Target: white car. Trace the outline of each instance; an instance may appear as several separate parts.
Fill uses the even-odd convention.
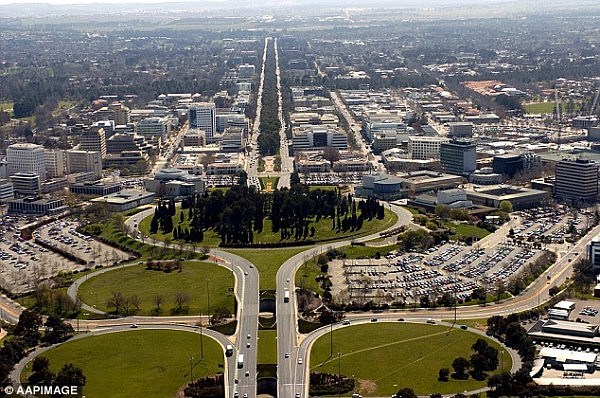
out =
[[[302,358],[298,358],[298,363],[300,366],[303,362]]]

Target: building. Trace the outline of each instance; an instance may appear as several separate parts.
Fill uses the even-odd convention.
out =
[[[48,178],[57,178],[64,177],[65,173],[65,155],[63,150],[45,150],[45,160],[46,174]]]
[[[190,128],[196,128],[204,130],[207,145],[215,142],[214,137],[217,131],[216,126],[216,109],[214,103],[195,103],[190,106],[188,113],[189,125]]]
[[[562,160],[555,164],[555,185],[554,192],[557,200],[561,200],[575,202],[595,202],[598,195],[598,164],[590,160],[581,158],[573,160]]]
[[[9,199],[13,199],[14,197],[14,191],[12,182],[8,180],[4,179],[0,181],[0,202],[4,202]]]
[[[39,176],[39,180],[44,181],[46,177],[46,166],[45,162],[46,156],[43,147],[40,145],[29,143],[17,143],[8,146],[6,151],[7,157],[7,176],[9,177],[17,173],[32,173]]]
[[[600,269],[600,234],[591,240],[587,247],[588,258],[593,266],[596,270]]]
[[[404,188],[408,190],[409,197],[412,197],[418,194],[432,191],[436,192],[440,190],[456,188],[464,182],[463,177],[426,170],[412,172],[399,176]]]
[[[167,118],[151,117],[142,119],[136,126],[136,134],[140,135],[149,141],[153,138],[160,138],[160,142],[163,143],[166,141],[167,137],[170,132],[171,124]]]
[[[447,143],[449,139],[441,137],[417,136],[411,136],[408,140],[408,151],[412,159],[418,159],[422,160],[431,159],[440,159],[440,148],[443,143]]]
[[[473,133],[473,124],[469,122],[448,122],[449,132],[448,136],[455,138],[472,137]]]
[[[115,125],[125,125],[130,122],[130,115],[131,113],[129,108],[123,104],[119,102],[114,102],[108,106],[108,110],[112,112],[112,119]]]
[[[205,132],[199,129],[189,129],[184,135],[182,142],[182,147],[190,147],[188,146],[196,147],[200,147],[206,145]]]
[[[89,172],[93,173],[93,179],[100,179],[102,176],[102,160],[101,153],[97,151],[69,150],[65,151],[66,157],[66,170],[67,174],[72,174],[85,172]]]
[[[244,131],[239,128],[227,128],[221,137],[220,146],[220,150],[223,152],[238,152],[244,150],[245,146]]]
[[[375,173],[373,174],[367,174],[362,176],[362,185],[356,187],[356,195],[360,197],[374,197],[383,200],[394,200],[407,197],[408,191],[403,185],[403,181],[402,180],[383,173]]]
[[[243,162],[239,154],[232,153],[230,154],[226,154],[218,153],[215,157],[213,162],[207,165],[206,172],[207,175],[234,175],[239,173],[243,171]]]
[[[23,196],[30,196],[39,194],[41,186],[40,179],[38,175],[34,173],[16,173],[10,177],[13,187],[14,193]]]
[[[547,191],[526,188],[517,186],[503,185],[497,185],[493,186],[479,188],[475,191],[471,190],[467,190],[467,197],[475,204],[489,207],[498,208],[502,201],[510,202],[514,210],[520,210],[540,206],[546,204],[549,200],[549,195]]]
[[[164,197],[173,198],[189,196],[197,193],[202,194],[205,192],[205,183],[201,178],[186,171],[174,168],[166,168],[158,171],[152,179],[146,179],[144,182],[146,190],[156,193],[160,197]]]
[[[82,151],[100,152],[102,158],[106,157],[107,151],[106,142],[106,138],[105,134],[104,129],[96,127],[91,127],[83,131],[81,135],[79,144],[78,149]]]
[[[476,170],[475,172],[471,174],[469,178],[471,183],[478,185],[492,185],[501,184],[503,180],[502,174],[494,173],[492,168],[488,167],[484,167],[484,168]]]
[[[106,150],[107,154],[119,154],[126,151],[139,151],[143,152],[148,155],[152,149],[152,145],[146,142],[145,138],[139,135],[131,134],[115,134],[107,141]]]
[[[337,129],[327,128],[320,126],[306,126],[308,127],[297,128],[293,130],[292,137],[293,147],[294,151],[318,148],[333,147],[339,149],[346,149],[348,146],[348,139],[346,133]]]
[[[69,209],[67,208],[63,199],[45,199],[37,197],[28,197],[21,199],[12,199],[7,201],[8,205],[9,205],[8,212],[12,214],[16,213],[25,214],[46,215],[44,214],[53,215]]]
[[[524,160],[521,154],[502,154],[500,155],[495,155],[492,162],[492,166],[494,173],[505,175],[511,178],[518,172],[524,169]]]
[[[103,196],[119,192],[122,190],[122,185],[119,183],[115,183],[109,184],[98,181],[94,182],[88,182],[78,183],[74,184],[69,187],[70,192],[74,194],[96,196]]]
[[[408,203],[413,204],[416,206],[424,208],[433,212],[438,204],[450,207],[450,208],[467,209],[474,207],[472,202],[467,199],[466,191],[459,189],[451,189],[447,190],[438,190],[437,195],[427,194],[419,195],[413,200]]]
[[[583,352],[571,350],[562,350],[557,348],[543,347],[539,353],[539,357],[543,359],[546,367],[562,370],[579,369],[568,366],[571,365],[581,365],[585,366],[581,370],[585,369],[584,372],[595,372],[595,365],[598,354],[591,352]],[[547,321],[550,322],[560,322],[558,321]]]
[[[464,176],[467,176],[476,170],[477,166],[476,162],[477,158],[476,151],[476,145],[473,141],[467,140],[452,140],[452,141],[440,144],[440,161],[442,169],[446,173]]]
[[[119,192],[93,199],[92,202],[97,203],[106,203],[109,210],[119,212],[124,211],[147,204],[154,202],[155,193],[136,190],[123,190]]]

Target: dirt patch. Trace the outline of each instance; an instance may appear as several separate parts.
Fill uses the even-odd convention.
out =
[[[358,379],[359,388],[359,392],[363,394],[370,394],[375,392],[376,391],[377,383],[371,380]]]

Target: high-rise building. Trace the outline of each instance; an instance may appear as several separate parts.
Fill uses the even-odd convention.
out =
[[[410,136],[408,142],[408,151],[412,159],[426,160],[429,159],[440,159],[440,145],[449,141],[449,139],[442,137],[416,136]]]
[[[103,129],[98,127],[91,127],[83,131],[80,137],[80,141],[78,149],[84,151],[100,152],[103,159],[107,153],[106,146],[106,138],[105,133]]]
[[[448,136],[453,137],[472,137],[473,133],[473,124],[470,122],[448,122],[449,132]]]
[[[130,122],[130,109],[126,106],[119,102],[111,103],[108,108],[113,112],[113,119],[115,125],[125,125]]]
[[[215,142],[214,136],[217,130],[216,127],[216,108],[214,103],[193,103],[189,109],[189,128],[196,128],[204,130],[206,135],[206,143],[210,144]]]
[[[97,151],[66,150],[66,168],[67,174],[70,174],[86,172],[93,172],[95,180],[102,177],[102,160],[101,153]]]
[[[595,202],[598,195],[598,164],[588,159],[579,158],[574,160],[562,160],[557,163],[555,167],[555,195],[556,199],[577,202]]]
[[[65,174],[65,159],[63,150],[45,150],[45,163],[47,176],[50,178],[54,178],[63,177]]]
[[[511,154],[505,154],[495,155],[493,158],[492,165],[494,173],[505,175],[509,176],[511,178],[518,172],[524,169],[523,158],[520,154],[513,153]]]
[[[16,143],[7,147],[7,176],[9,177],[19,172],[26,173],[32,173],[38,175],[40,180],[44,181],[46,177],[45,153],[43,147],[40,145],[29,143]]]
[[[452,141],[440,144],[440,161],[443,172],[456,175],[467,176],[476,170],[477,166],[476,162],[477,158],[476,153],[476,144],[470,140],[450,140]]]

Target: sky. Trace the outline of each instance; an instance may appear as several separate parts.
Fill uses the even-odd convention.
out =
[[[93,4],[120,3],[156,3],[179,2],[200,2],[197,0],[124,0],[56,0],[0,0],[0,5],[17,4],[34,4],[49,4],[60,5],[83,4]],[[225,0],[201,0],[201,2],[210,2],[215,3],[222,2]]]

